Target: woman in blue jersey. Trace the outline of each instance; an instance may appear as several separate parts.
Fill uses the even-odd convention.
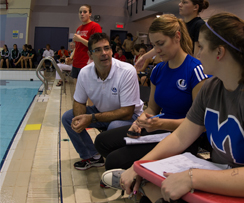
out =
[[[142,187],[147,196],[154,202],[160,198],[168,202],[179,199],[188,192],[194,192],[194,189],[233,197],[233,202],[235,201],[234,197],[244,197],[243,187],[244,189],[244,157],[243,153],[244,143],[244,67],[244,21],[233,14],[227,13],[220,13],[211,17],[206,24],[201,27],[199,37],[199,51],[198,55],[204,66],[204,73],[214,75],[211,79],[207,80],[198,94],[184,121],[174,132],[161,142],[150,152],[140,160],[157,160],[162,159],[176,155],[182,152],[202,134],[207,129],[207,135],[213,149],[212,156],[213,163],[227,164],[230,169],[220,170],[192,169],[177,173],[163,173],[167,178],[162,183],[161,188],[156,186],[151,183],[147,183]],[[131,191],[130,187],[135,177],[137,181],[133,189],[135,195],[140,183],[140,178],[134,171],[132,167],[122,174],[120,180],[120,184],[129,194]],[[236,202],[241,202],[239,198]]]
[[[152,72],[151,79],[151,92],[148,107],[135,122],[131,126],[127,126],[107,131],[98,135],[95,141],[95,145],[99,153],[106,158],[106,162],[105,166],[107,170],[115,168],[119,168],[128,169],[133,163],[133,162],[141,158],[147,153],[155,147],[157,143],[149,144],[127,146],[124,140],[126,136],[131,137],[127,134],[128,130],[144,135],[153,134],[168,131],[174,131],[184,120],[187,113],[191,106],[193,101],[204,82],[207,77],[203,72],[201,62],[190,55],[192,50],[192,42],[190,38],[185,25],[183,21],[170,14],[165,14],[159,18],[155,19],[149,29],[149,36],[154,48],[155,52],[161,57],[164,62],[159,63]],[[161,113],[165,114],[159,118],[147,119]],[[192,152],[192,148],[188,150]]]

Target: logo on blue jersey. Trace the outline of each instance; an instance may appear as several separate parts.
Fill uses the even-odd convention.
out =
[[[235,116],[229,115],[227,119],[221,123],[219,123],[219,112],[211,109],[207,108],[205,114],[205,126],[207,130],[207,134],[208,138],[211,143],[212,147],[216,149],[217,150],[219,155],[228,159],[230,158],[233,162],[233,163],[240,164],[244,164],[243,147],[244,149],[244,133],[243,129],[238,120]]]
[[[176,84],[179,89],[182,90],[186,90],[187,88],[187,84],[185,79],[179,79]]]

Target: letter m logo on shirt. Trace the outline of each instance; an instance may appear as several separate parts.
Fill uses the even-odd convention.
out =
[[[233,160],[234,163],[239,164],[243,164],[244,162],[244,133],[243,129],[240,124],[240,123],[236,117],[232,115],[228,115],[227,119],[221,123],[219,121],[219,112],[208,108],[206,108],[205,115],[205,126],[207,130],[207,135],[212,147],[215,147],[224,156],[231,156]]]

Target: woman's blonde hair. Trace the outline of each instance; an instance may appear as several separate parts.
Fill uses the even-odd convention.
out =
[[[182,49],[188,54],[192,55],[193,45],[192,41],[190,37],[187,29],[185,24],[182,19],[178,19],[177,17],[172,14],[165,14],[155,19],[152,23],[149,29],[149,33],[162,33],[162,34],[171,38],[175,37],[176,32],[179,31],[180,31],[181,35],[180,44]]]

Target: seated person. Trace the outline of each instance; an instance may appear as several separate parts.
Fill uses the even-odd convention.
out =
[[[13,50],[11,52],[11,64],[13,68],[16,67],[15,64],[19,59],[20,58],[20,54],[18,49],[17,44],[14,44],[13,46]]]
[[[61,46],[60,50],[58,52],[59,59],[64,59],[69,56],[69,54],[67,50],[66,50],[64,46]]]
[[[161,197],[165,203],[180,199],[183,196],[194,189],[211,193],[235,197],[244,197],[243,189],[244,187],[244,158],[243,154],[244,142],[244,90],[244,67],[243,69],[244,60],[243,56],[244,50],[244,21],[235,15],[228,13],[219,13],[209,18],[208,22],[201,27],[199,37],[199,51],[198,55],[204,67],[204,73],[214,75],[211,79],[207,80],[201,89],[196,98],[184,121],[173,133],[163,140],[150,152],[140,160],[158,160],[173,156],[182,152],[190,145],[206,130],[208,138],[213,150],[211,160],[215,163],[230,165],[230,169],[220,170],[192,169],[177,173],[163,173],[168,178],[162,182],[161,188],[156,186],[151,183],[147,183],[141,188],[153,203]],[[132,182],[136,177],[136,183],[133,189],[134,195],[138,190],[141,179],[135,172],[132,165],[127,171],[121,174],[120,183],[129,195],[131,191],[130,187]]]
[[[89,57],[94,61],[80,70],[77,81],[74,97],[73,109],[70,110],[64,113],[62,117],[62,122],[78,154],[83,160],[75,163],[74,168],[81,170],[85,170],[91,167],[98,167],[104,165],[104,160],[95,148],[93,142],[86,130],[86,128],[110,129],[132,124],[137,117],[141,114],[143,106],[143,102],[140,100],[138,80],[135,68],[130,64],[112,58],[112,52],[108,36],[104,33],[94,33],[89,39],[88,43]],[[94,105],[95,106],[86,106],[88,96]]]
[[[43,53],[42,57],[45,58],[46,57],[50,57],[54,58],[54,51],[50,49],[50,44],[47,44],[46,47],[46,49]],[[53,71],[52,67],[52,63],[49,61],[47,61],[48,65],[49,65],[50,71]],[[45,68],[46,67],[46,63],[44,60],[43,67]]]
[[[95,144],[96,149],[102,156],[106,157],[106,161],[105,166],[106,170],[118,168],[126,169],[130,167],[135,161],[140,159],[156,146],[157,143],[144,144],[140,145],[126,145],[124,137],[138,138],[138,136],[131,136],[126,132],[130,131],[144,135],[156,134],[165,132],[174,131],[185,119],[187,113],[191,106],[193,101],[204,82],[208,77],[203,72],[201,62],[197,59],[191,56],[192,52],[192,42],[183,21],[170,14],[166,14],[154,20],[149,29],[149,36],[150,40],[154,45],[154,49],[164,62],[159,63],[153,70],[151,76],[151,89],[148,107],[134,123],[130,126],[126,126],[103,132],[96,137]],[[198,152],[198,144],[190,146],[187,150],[195,154]],[[165,114],[158,118],[148,119],[151,117],[161,113]]]
[[[27,46],[28,54],[27,56],[23,58],[25,63],[25,68],[27,68],[27,64],[29,61],[29,65],[31,69],[32,69],[34,61],[36,60],[36,52],[33,48],[32,50],[32,46],[30,45]]]
[[[123,53],[122,49],[118,49],[117,53],[114,54],[114,58],[124,62],[126,61],[126,57],[123,55]]]
[[[162,62],[161,56],[157,55],[152,58],[146,59],[146,60],[143,66],[140,70],[140,71],[136,72],[138,73],[138,79],[141,85],[145,86],[149,86],[149,79],[147,78],[150,78],[151,72],[153,67],[155,67],[158,63]]]
[[[6,44],[4,44],[3,49],[1,52],[1,59],[0,68],[3,68],[3,63],[5,62],[8,69],[9,67],[9,52],[8,48]]]
[[[21,64],[21,68],[25,67],[24,66],[24,57],[26,57],[28,55],[27,44],[24,44],[22,48],[23,49],[20,55],[21,55],[20,57],[14,64],[16,67],[20,62]]]
[[[59,68],[61,72],[65,70],[71,71],[72,69],[72,65],[69,65],[65,64],[65,59],[60,59],[60,63],[57,64],[57,65]],[[60,86],[64,83],[63,82],[60,76],[56,70],[56,79],[59,79],[59,81],[56,86]]]
[[[147,49],[145,45],[140,44],[138,49],[138,53],[135,58],[135,62],[136,64],[137,60],[147,52]]]

